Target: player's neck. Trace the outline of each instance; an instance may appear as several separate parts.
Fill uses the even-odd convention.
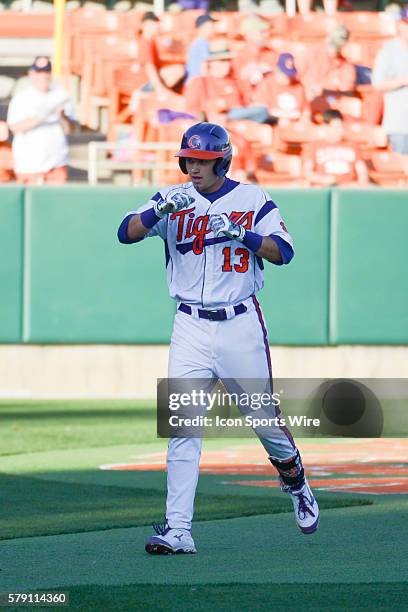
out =
[[[223,186],[225,181],[225,177],[219,177],[211,186],[207,187],[201,191],[201,190],[198,192],[205,194],[215,193],[217,191]]]

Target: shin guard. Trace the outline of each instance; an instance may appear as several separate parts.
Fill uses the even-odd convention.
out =
[[[302,487],[305,481],[304,470],[299,452],[300,451],[296,451],[296,455],[287,460],[279,460],[269,456],[269,459],[272,465],[278,470],[282,491],[286,492],[290,489],[298,489]]]

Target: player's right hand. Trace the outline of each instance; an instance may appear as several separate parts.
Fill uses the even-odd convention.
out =
[[[172,191],[167,194],[165,198],[155,202],[154,207],[156,215],[162,218],[167,214],[171,214],[178,211],[188,207],[195,201],[195,198],[186,193],[179,191]]]

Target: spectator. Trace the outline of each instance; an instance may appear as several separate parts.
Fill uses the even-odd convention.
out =
[[[303,86],[298,79],[298,72],[295,65],[293,55],[289,53],[281,53],[278,58],[275,71],[265,76],[265,77],[258,86],[254,95],[254,100],[266,107],[271,115],[279,119],[280,124],[298,120],[302,117],[309,118],[309,106]]]
[[[214,34],[214,24],[215,20],[208,14],[198,16],[195,23],[197,31],[197,36],[193,41],[188,51],[186,70],[186,82],[188,82],[191,78],[202,75],[203,67],[203,63],[207,60],[211,53],[209,40],[210,41]]]
[[[321,95],[354,92],[356,83],[356,71],[354,65],[345,59],[342,52],[349,38],[349,32],[344,26],[339,24],[331,32],[323,45],[317,45],[311,48],[309,52],[305,54],[303,64],[299,70],[302,82],[305,87],[307,97],[310,101]]]
[[[31,185],[46,183],[61,184],[67,180],[68,147],[66,134],[74,120],[73,108],[66,91],[61,87],[52,83],[51,78],[51,63],[49,57],[39,56],[34,61],[29,71],[29,86],[17,93],[9,105],[7,122],[14,135],[13,146],[14,169],[18,182]]]
[[[198,77],[190,81],[185,87],[186,108],[198,117],[204,117],[209,121],[223,124],[228,120],[250,120],[260,123],[268,123],[273,122],[265,105],[245,105],[244,97],[239,88],[238,83],[231,75],[231,55],[226,53],[212,55],[207,61],[207,76]]]
[[[323,120],[327,127],[326,137],[324,141],[315,142],[305,146],[303,150],[304,176],[312,186],[328,186],[341,185],[353,186],[357,185],[363,186],[368,184],[368,171],[365,163],[360,157],[355,145],[344,140],[344,130],[342,114],[338,111],[329,109],[323,113]]]
[[[373,84],[377,90],[384,92],[384,107],[382,125],[388,137],[391,147],[394,152],[408,155],[408,14],[403,12],[401,20],[397,24],[397,37],[392,40],[386,42],[376,57],[373,72]]]
[[[11,146],[8,141],[9,136],[9,132],[8,127],[6,122],[0,120],[0,183],[3,183],[11,181],[14,179],[13,167],[13,162]]]
[[[160,75],[160,61],[156,38],[159,33],[159,20],[153,11],[148,11],[142,16],[141,30],[141,34],[138,41],[139,45],[139,63],[143,70],[146,81],[138,91],[142,93],[147,93],[152,91],[163,92],[168,90]]]
[[[240,28],[240,33],[245,41],[242,50],[238,53],[233,61],[233,69],[234,77],[244,85],[245,104],[249,104],[253,102],[253,96],[256,86],[261,82],[265,75],[273,71],[276,64],[277,56],[276,52],[268,47],[268,39],[270,27],[268,21],[256,15],[251,15],[243,19]]]

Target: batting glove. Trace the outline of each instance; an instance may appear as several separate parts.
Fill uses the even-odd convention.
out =
[[[229,219],[227,214],[225,213],[219,215],[211,215],[210,217],[209,224],[216,237],[219,237],[223,235],[227,236],[228,238],[242,242],[245,236],[245,230],[243,226],[233,222]]]
[[[154,203],[154,207],[155,213],[159,218],[163,218],[165,215],[174,213],[186,208],[195,201],[195,198],[186,193],[178,191],[170,191],[165,198],[158,201]]]

